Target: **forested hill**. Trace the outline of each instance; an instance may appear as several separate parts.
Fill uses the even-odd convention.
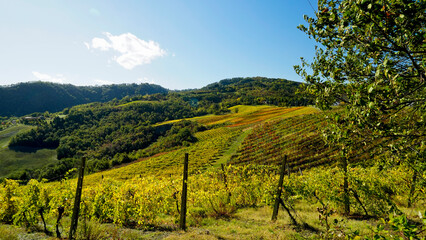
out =
[[[21,83],[9,86],[0,86],[0,116],[20,116],[36,112],[56,112],[68,107],[93,102],[104,102],[109,101],[115,98],[120,99],[126,96],[151,94],[158,93],[167,93],[168,90],[158,85],[144,83],[140,84],[125,84],[97,86],[76,86],[69,84],[59,84],[39,81],[33,82]]]
[[[37,112],[56,112],[72,106],[94,102],[105,102],[115,99],[121,99],[127,96],[139,96],[148,94],[163,93],[169,92],[168,90],[158,85],[144,83],[142,84],[128,84],[97,86],[76,86],[69,84],[59,84],[39,81],[33,82],[21,83],[9,86],[0,86],[0,116],[21,116]],[[184,99],[200,107],[209,108],[211,112],[218,113],[224,108],[240,104],[250,105],[257,104],[267,104],[279,106],[299,106],[312,104],[312,101],[296,93],[301,83],[283,79],[276,79],[260,77],[254,77],[250,78],[239,78],[225,79],[200,89],[177,91],[176,93]]]
[[[225,79],[215,83],[208,85],[200,90],[200,92],[204,91],[211,92],[217,92],[226,95],[232,95],[239,101],[238,104],[268,104],[280,106],[299,106],[312,104],[312,102],[304,96],[296,94],[302,83],[284,79],[257,77],[252,77],[248,78],[239,78]]]

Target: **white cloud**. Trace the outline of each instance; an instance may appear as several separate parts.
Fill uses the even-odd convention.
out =
[[[114,82],[106,80],[97,79],[93,80],[98,84],[103,85],[110,85],[114,84]]]
[[[107,32],[108,33],[104,33],[107,39],[101,38],[92,38],[91,44],[85,43],[88,48],[98,49],[102,51],[114,50],[116,52],[120,54],[114,55],[113,60],[115,61],[123,67],[130,70],[137,66],[145,64],[149,64],[153,59],[164,56],[166,54],[165,50],[161,49],[158,43],[151,40],[147,41],[140,39],[131,33],[127,33],[115,36]]]
[[[59,83],[64,83],[66,79],[62,74],[56,74],[55,76],[47,75],[49,74],[44,74],[39,72],[33,71],[32,73],[37,79],[38,80],[50,82]]]
[[[100,49],[101,51],[105,51],[109,50],[112,46],[104,39],[100,38],[93,38],[92,41],[92,47],[96,49]]]
[[[155,84],[154,80],[152,79],[150,80],[149,78],[145,77],[141,78],[143,77],[139,78],[136,80],[140,83],[146,83]]]

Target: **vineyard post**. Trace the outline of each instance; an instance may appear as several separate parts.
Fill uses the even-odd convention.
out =
[[[284,175],[285,174],[285,170],[287,159],[287,155],[284,155],[284,156],[281,168],[279,181],[277,189],[276,196],[274,204],[273,214],[272,217],[272,221],[276,221],[277,219],[278,214],[279,206],[281,199],[282,188]]]
[[[230,201],[230,199],[232,195],[230,191],[229,192],[229,188],[228,186],[226,173],[224,168],[224,164],[222,162],[221,167],[222,172],[223,176],[223,179],[225,186],[227,193],[228,191],[227,203],[231,202]]]
[[[78,222],[78,216],[80,208],[81,195],[83,182],[84,172],[85,167],[86,159],[84,156],[81,161],[80,171],[79,172],[77,186],[75,199],[74,204],[73,212],[71,220],[71,225],[70,227],[69,238],[71,240],[75,238],[73,236],[76,231]]]
[[[183,230],[186,230],[186,222],[187,202],[187,190],[188,170],[188,153],[185,153],[184,164],[183,180],[181,202],[181,206],[180,217],[179,228]]]
[[[290,177],[290,169],[288,164],[286,164],[286,168],[288,176],[289,179]]]

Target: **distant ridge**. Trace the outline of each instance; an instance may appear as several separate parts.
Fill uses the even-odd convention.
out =
[[[7,86],[0,86],[0,116],[21,116],[36,112],[56,112],[68,107],[93,102],[104,102],[109,101],[115,98],[120,99],[126,96],[151,94],[160,93],[167,93],[168,90],[158,85],[145,83],[139,84],[124,84],[96,86],[76,86],[69,84],[61,84],[37,81],[33,82],[20,83]]]
[[[142,95],[173,92],[183,94],[185,100],[190,101],[196,100],[209,104],[215,103],[232,106],[240,104],[251,105],[262,104],[267,104],[279,106],[305,106],[311,104],[311,100],[296,93],[302,83],[285,79],[258,77],[237,77],[239,78],[224,79],[218,82],[213,83],[199,89],[192,89],[171,91],[158,85],[145,83],[139,84],[126,84],[94,86],[76,86],[69,84],[61,84],[41,81],[21,83],[5,86],[0,86],[0,116],[21,116],[33,113],[54,112],[62,111],[65,108],[93,102],[107,102],[115,99],[121,99],[128,96]]]

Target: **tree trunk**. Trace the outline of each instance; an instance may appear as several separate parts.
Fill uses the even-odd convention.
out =
[[[349,190],[348,175],[348,160],[345,153],[345,156],[341,157],[342,162],[342,166],[344,174],[343,190],[344,192],[343,199],[344,207],[344,211],[345,215],[349,215],[350,213],[350,198],[349,194],[350,194]]]

